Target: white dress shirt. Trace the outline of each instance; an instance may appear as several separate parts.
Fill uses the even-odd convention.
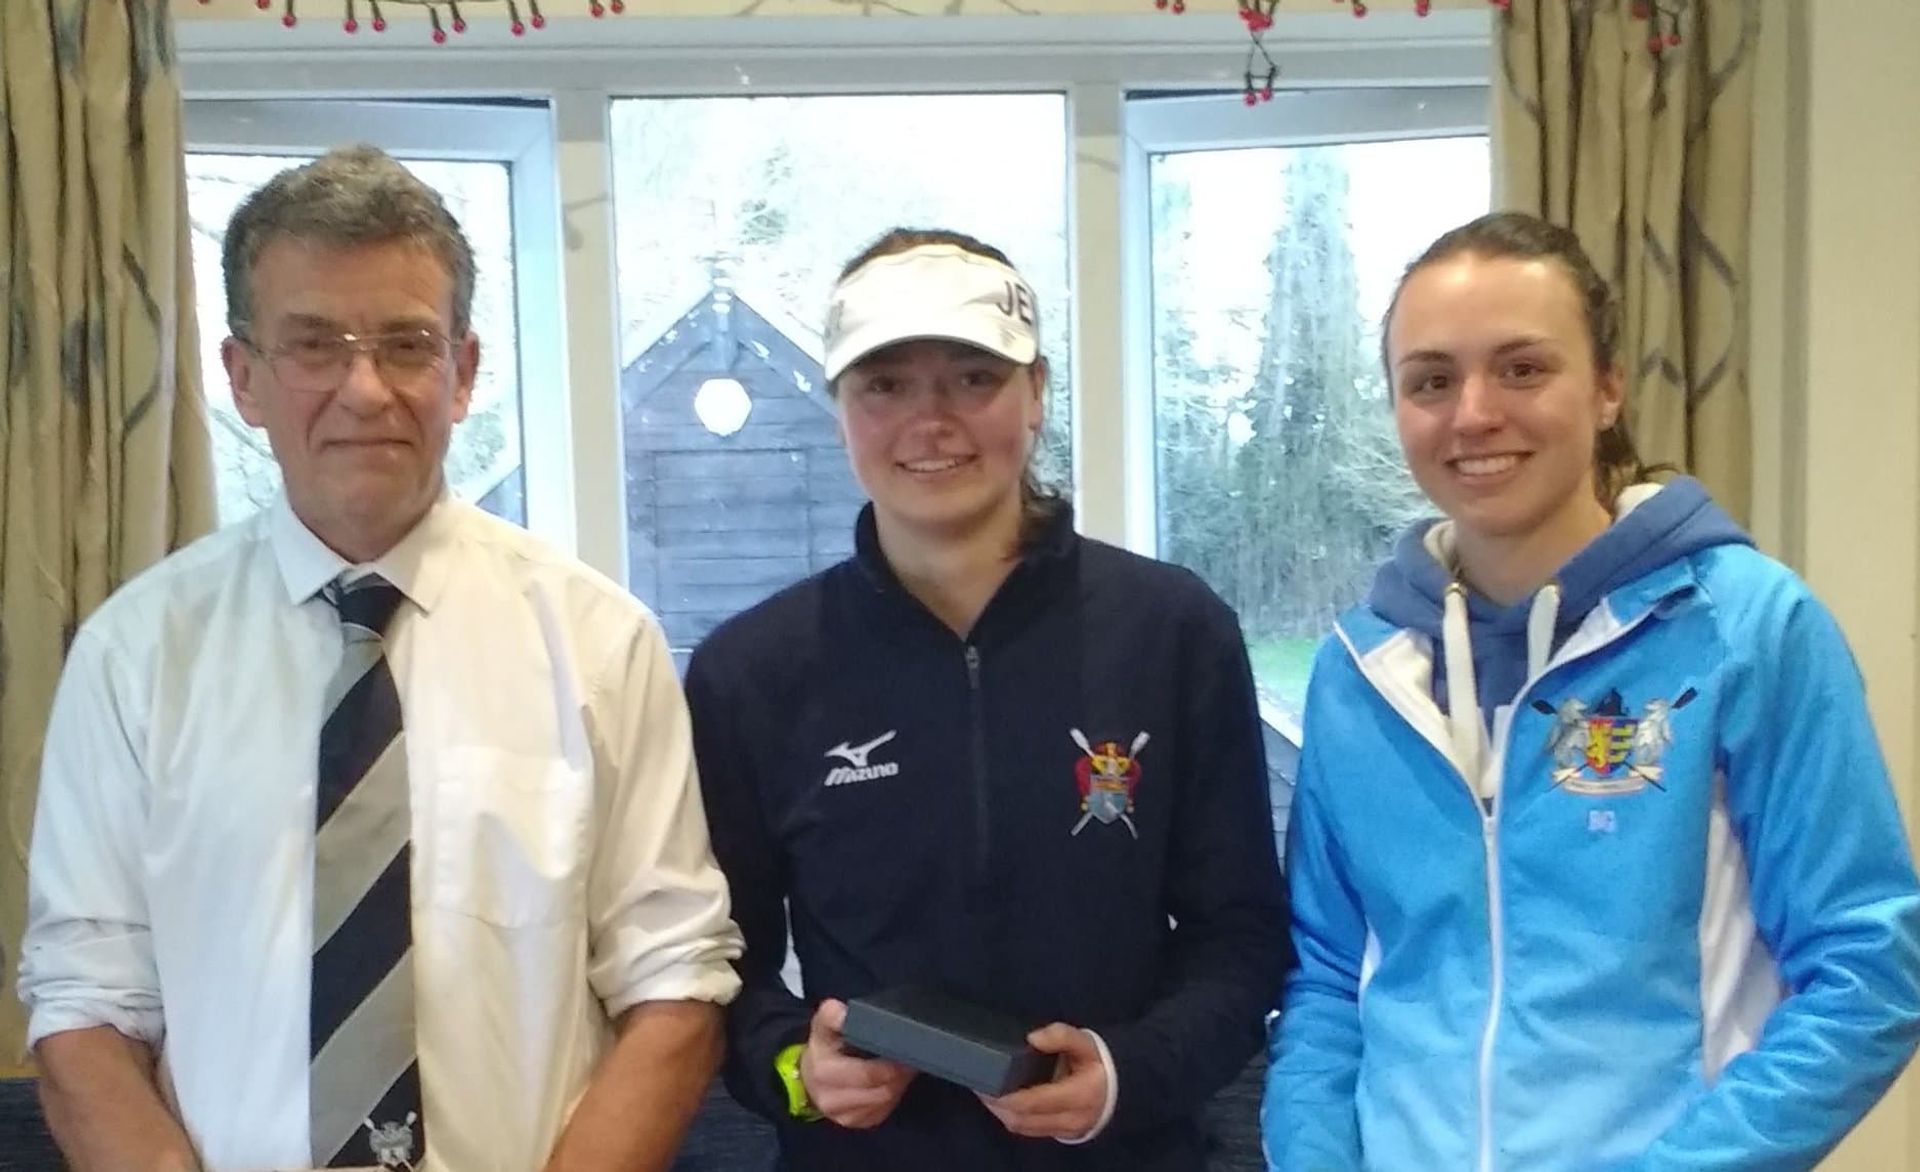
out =
[[[686,709],[659,624],[624,590],[517,528],[444,496],[413,532],[369,569],[406,594],[386,637],[389,661],[403,704],[413,826],[412,893],[420,1060],[431,1171],[533,1172],[543,1164],[612,1035],[608,1019],[642,1000],[731,1000],[740,945],[699,799]],[[57,694],[44,755],[20,982],[32,1042],[59,1031],[108,1025],[157,1047],[164,1082],[208,1172],[307,1168],[312,889],[317,746],[326,686],[342,654],[340,622],[318,590],[350,567],[298,521],[285,502],[178,552],[116,593],[77,633]]]

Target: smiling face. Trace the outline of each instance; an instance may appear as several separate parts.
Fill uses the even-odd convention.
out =
[[[1428,264],[1407,277],[1392,314],[1387,347],[1397,429],[1410,470],[1424,492],[1455,523],[1463,544],[1523,543],[1576,549],[1606,525],[1609,514],[1595,494],[1596,435],[1615,420],[1622,404],[1620,371],[1599,367],[1577,291],[1568,272],[1554,260],[1490,257],[1466,251]]]
[[[478,359],[478,342],[470,332],[451,338],[452,279],[427,249],[401,240],[334,249],[282,236],[265,246],[253,268],[249,339],[228,338],[222,352],[237,408],[247,422],[266,431],[294,511],[315,534],[349,561],[368,561],[392,547],[425,513],[441,490],[443,462],[453,426],[466,415]],[[337,383],[329,386],[296,376],[287,354],[349,333],[361,337],[422,330],[450,339],[443,358],[412,372],[383,371],[371,354],[356,354]]]
[[[882,348],[847,369],[835,383],[843,435],[855,475],[871,499],[883,527],[918,541],[937,542],[1005,529],[1009,545],[1020,526],[1022,476],[1043,418],[1044,361],[1025,366],[960,343],[918,339]]]

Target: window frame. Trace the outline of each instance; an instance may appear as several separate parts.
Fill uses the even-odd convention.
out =
[[[1246,109],[1244,117],[1228,121],[1218,116],[1218,98],[1201,95],[1158,95],[1128,102],[1124,112],[1125,140],[1121,171],[1123,256],[1122,401],[1126,422],[1125,539],[1127,547],[1151,557],[1159,553],[1151,224],[1151,161],[1158,154],[1487,135],[1490,109],[1489,87],[1482,82],[1441,86],[1354,87],[1277,92],[1271,100]],[[1300,722],[1291,712],[1262,699],[1261,718],[1296,748],[1302,741]]]
[[[1158,487],[1156,482],[1151,230],[1151,162],[1154,155],[1203,151],[1290,147],[1484,135],[1488,133],[1490,93],[1485,83],[1464,85],[1385,87],[1283,92],[1246,111],[1247,117],[1228,122],[1202,96],[1178,95],[1128,103],[1122,181],[1126,241],[1148,243],[1128,249],[1123,280],[1128,314],[1121,336],[1129,431],[1126,543],[1132,550],[1158,556]]]
[[[1121,345],[1150,315],[1135,270],[1142,249],[1125,189],[1128,95],[1210,92],[1209,115],[1220,124],[1269,121],[1285,102],[1246,108],[1238,100],[1244,29],[1232,13],[961,16],[949,19],[782,17],[553,18],[541,32],[516,40],[490,19],[443,47],[433,44],[398,11],[387,34],[346,36],[331,20],[308,19],[292,30],[266,19],[183,19],[176,30],[188,111],[212,98],[529,99],[550,103],[557,221],[558,320],[551,328],[565,356],[559,364],[522,324],[522,410],[531,526],[617,581],[624,580],[626,557],[617,412],[617,354],[608,120],[613,97],[804,94],[1050,91],[1066,93],[1069,124],[1069,259],[1073,298],[1073,459],[1079,526],[1087,535],[1150,553],[1154,500],[1150,385],[1127,373],[1133,358]],[[1487,85],[1492,16],[1477,8],[1437,10],[1425,18],[1384,10],[1360,21],[1343,12],[1281,12],[1267,39],[1288,91]],[[529,378],[526,363],[545,360]],[[371,133],[357,124],[348,139]]]
[[[529,401],[534,394],[564,396],[565,382],[557,384],[535,358],[565,350],[565,324],[559,301],[560,247],[552,115],[546,107],[448,100],[412,101],[342,97],[224,99],[189,97],[182,105],[186,152],[301,157],[321,154],[338,143],[365,141],[401,157],[445,161],[500,163],[507,168],[514,266],[519,431],[527,528],[571,547],[573,511],[566,418]]]
[[[542,103],[551,118],[550,156],[523,156],[552,175],[552,185],[515,182],[515,230],[531,240],[543,214],[551,245],[522,269],[522,432],[526,455],[529,526],[616,581],[626,582],[627,557],[618,393],[619,348],[609,125],[614,98],[902,93],[1060,92],[1066,94],[1073,371],[1072,452],[1078,526],[1084,534],[1152,556],[1157,552],[1147,155],[1156,150],[1432,137],[1487,132],[1493,15],[1479,7],[1412,13],[1280,12],[1266,39],[1283,87],[1270,102],[1244,107],[1240,95],[1245,29],[1233,13],[962,16],[950,19],[779,17],[552,18],[545,30],[518,40],[486,20],[447,46],[432,46],[409,12],[398,12],[388,34],[347,36],[329,21],[309,20],[290,30],[262,19],[182,19],[177,34],[191,145],[198,110],[220,100],[401,99],[475,103],[504,98]],[[1278,709],[1262,713],[1291,747],[1299,744],[1299,726]],[[356,121],[334,141],[394,141]],[[523,223],[517,207],[523,185],[543,192]]]

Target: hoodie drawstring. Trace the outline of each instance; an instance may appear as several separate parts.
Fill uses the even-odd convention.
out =
[[[1442,631],[1450,730],[1457,763],[1482,798],[1489,797],[1482,767],[1482,749],[1484,738],[1469,633],[1465,586],[1455,579],[1447,587],[1444,598]]]
[[[1537,592],[1532,601],[1527,627],[1528,645],[1528,679],[1538,676],[1545,668],[1552,651],[1552,641],[1558,617],[1561,591],[1557,582],[1550,581]]]
[[[1485,729],[1482,721],[1470,640],[1466,588],[1457,579],[1449,583],[1444,597],[1442,629],[1450,734],[1457,761],[1483,802],[1491,800],[1498,781],[1487,776],[1484,765]],[[1528,680],[1541,674],[1550,658],[1562,591],[1556,582],[1549,582],[1535,594],[1530,607],[1527,628]]]

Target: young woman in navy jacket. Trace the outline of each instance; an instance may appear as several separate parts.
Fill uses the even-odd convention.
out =
[[[724,623],[696,651],[685,678],[712,835],[748,946],[730,1019],[727,1083],[737,1099],[776,1121],[793,1172],[1204,1168],[1199,1109],[1255,1053],[1287,959],[1286,902],[1275,854],[1255,694],[1236,616],[1191,573],[1076,535],[1069,506],[1037,485],[1029,466],[1043,417],[1045,378],[1033,291],[1000,251],[955,232],[894,230],[852,261],[834,290],[826,335],[826,371],[853,471],[871,500],[858,519],[855,556]],[[1054,1081],[993,1099],[845,1047],[840,1035],[847,999],[901,984],[927,985],[1031,1024],[1030,1044],[1057,1057]],[[793,993],[780,977],[790,927],[804,988]]]

